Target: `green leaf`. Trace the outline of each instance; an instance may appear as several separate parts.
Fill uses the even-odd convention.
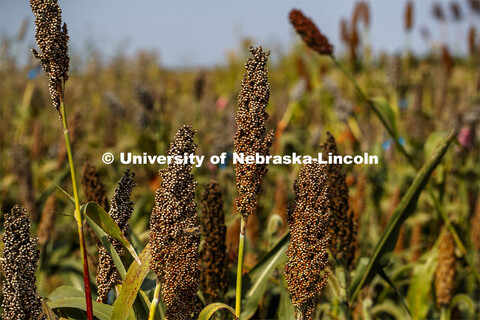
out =
[[[432,154],[435,149],[436,148],[441,145],[441,144],[445,139],[447,135],[445,132],[437,131],[435,131],[429,135],[424,144],[424,151],[425,157],[428,157],[428,155]]]
[[[391,218],[387,226],[381,236],[377,244],[366,268],[364,272],[356,272],[356,276],[352,282],[350,292],[352,293],[351,300],[354,300],[359,291],[375,276],[381,267],[385,266],[388,262],[390,253],[392,253],[398,238],[399,231],[405,220],[415,211],[418,199],[421,192],[425,187],[433,170],[437,167],[447,150],[450,144],[456,136],[456,132],[452,132],[438,149],[434,153],[424,165],[417,175],[396,209],[393,213]]]
[[[149,313],[151,305],[150,299],[149,299],[144,291],[140,289],[139,294],[136,299],[134,305],[135,309],[139,314],[140,319],[147,318],[148,318]],[[155,315],[155,319],[159,319],[163,320],[164,318],[163,310],[163,306],[161,301],[159,301],[157,307],[155,311],[156,317]]]
[[[71,308],[86,311],[86,306],[85,297],[83,296],[82,298],[78,297],[69,297],[47,302],[47,305],[52,309],[67,309]],[[93,312],[94,316],[101,320],[110,320],[112,313],[112,306],[96,302],[93,302]]]
[[[369,311],[369,312],[372,316],[384,313],[382,316],[385,318],[385,313],[390,315],[392,316],[388,318],[390,319],[405,319],[405,315],[399,306],[394,303],[393,301],[389,300],[388,300],[383,303],[373,306]],[[374,318],[377,320],[378,316]]]
[[[214,303],[207,305],[200,313],[198,320],[208,320],[216,311],[224,309],[228,310],[234,317],[234,319],[236,319],[235,314],[235,310],[231,307],[225,304],[221,303]]]
[[[461,306],[462,305],[466,306],[469,313],[472,317],[473,318],[474,317],[475,309],[475,303],[471,297],[465,294],[458,294],[453,297],[451,302],[450,304],[450,308],[452,308],[457,305]],[[462,310],[466,308],[460,308]]]
[[[280,287],[280,301],[278,311],[278,319],[294,319],[295,317],[295,310],[292,304],[290,295],[287,289],[287,285],[285,279],[285,277],[282,273],[282,284],[278,287]]]
[[[410,317],[412,316],[411,312],[406,304],[404,296],[401,293],[397,288],[392,281],[388,276],[383,269],[380,269],[379,272],[380,277],[385,280],[395,292],[400,299],[400,301],[402,305],[403,306]]]
[[[99,238],[112,259],[117,269],[122,280],[126,278],[126,270],[118,253],[109,240],[106,233],[102,229],[99,225],[98,225],[91,219],[87,216],[85,216],[87,222]]]
[[[57,184],[56,183],[52,181],[52,182],[56,187],[58,189],[63,193],[70,202],[71,204],[75,206],[75,201],[73,197],[66,191]]]
[[[130,242],[126,238],[123,233],[110,215],[100,206],[92,201],[87,203],[84,207],[85,215],[92,219],[97,225],[101,226],[104,231],[114,239],[115,239],[122,243],[136,261],[140,264],[140,260],[138,256]]]
[[[242,308],[241,319],[247,320],[253,316],[267,288],[267,284],[270,276],[277,266],[286,262],[287,258],[285,254],[290,238],[290,232],[287,232],[276,244],[250,271],[244,278],[245,287],[247,290],[242,303]]]
[[[147,245],[140,255],[140,260],[141,264],[139,264],[135,261],[131,264],[123,283],[122,288],[115,302],[112,314],[112,320],[125,320],[129,310],[132,306],[142,283],[149,271],[149,266],[151,257],[150,250],[150,245]]]
[[[409,288],[408,290],[407,297],[413,319],[425,319],[429,309],[429,303],[431,286],[430,283],[432,283],[437,263],[438,250],[435,246],[435,249],[431,250],[427,255],[424,263],[419,263],[414,266]]]
[[[398,139],[398,132],[396,122],[396,116],[394,111],[387,100],[385,98],[381,97],[377,97],[370,100],[376,105],[377,109],[389,126],[391,130],[394,134],[395,135],[395,139]]]
[[[80,298],[85,297],[85,293],[81,290],[74,287],[68,286],[61,286],[57,288],[52,292],[50,294],[48,297],[51,301],[60,300],[66,297],[75,298]]]

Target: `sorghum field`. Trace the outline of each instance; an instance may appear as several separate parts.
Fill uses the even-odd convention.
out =
[[[478,319],[480,310],[480,196],[479,173],[480,104],[479,37],[474,23],[455,40],[465,42],[469,51],[460,55],[448,44],[437,40],[425,56],[413,53],[408,38],[415,29],[415,2],[406,0],[403,18],[405,37],[404,51],[395,56],[371,51],[368,40],[371,16],[369,2],[358,2],[349,18],[338,22],[343,46],[334,48],[314,13],[294,9],[284,13],[286,22],[297,35],[297,43],[272,62],[273,49],[247,39],[218,67],[173,69],[163,68],[155,54],[143,51],[132,57],[101,58],[101,50],[84,53],[82,66],[68,51],[68,32],[57,0],[30,0],[36,26],[26,24],[17,37],[1,39],[0,180],[0,251],[1,319],[400,319]],[[240,152],[250,156],[319,155],[377,155],[379,164],[261,163],[232,163]],[[475,0],[432,5],[432,13],[443,28],[453,28],[455,20],[468,19],[479,22],[480,2]],[[154,156],[205,155],[204,163],[121,163],[120,153]],[[28,64],[17,62],[17,50],[29,51],[22,41],[25,32],[34,33],[37,45]],[[112,153],[116,161],[106,165],[103,153]],[[224,155],[225,163],[212,164],[209,158]],[[424,42],[432,41],[425,30]]]

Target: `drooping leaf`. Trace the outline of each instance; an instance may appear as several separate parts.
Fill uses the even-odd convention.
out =
[[[137,294],[143,282],[149,271],[151,255],[150,252],[150,245],[147,245],[140,255],[141,264],[139,264],[135,261],[131,264],[122,285],[122,288],[115,302],[112,314],[112,320],[125,320],[129,310],[132,306],[137,296]]]
[[[214,303],[207,305],[200,313],[198,320],[207,320],[217,311],[224,309],[228,310],[234,317],[234,319],[236,319],[235,314],[235,310],[231,307],[225,304],[221,303]]]
[[[139,258],[133,247],[121,230],[110,215],[100,206],[92,201],[87,203],[84,207],[84,213],[98,225],[101,226],[102,230],[113,238],[117,240],[122,243],[136,261],[140,264]]]
[[[366,283],[376,275],[380,268],[384,266],[388,263],[389,255],[392,253],[398,238],[399,231],[405,220],[415,211],[418,199],[421,192],[425,187],[433,170],[437,167],[457,133],[453,131],[443,143],[434,153],[421,169],[408,189],[406,193],[393,213],[391,218],[388,224],[375,247],[374,251],[364,272],[362,273],[356,272],[357,276],[353,279],[350,291],[352,301]]]
[[[87,216],[85,216],[87,222],[99,238],[112,259],[118,271],[121,278],[125,279],[126,274],[126,270],[118,253],[109,240],[106,233],[102,229],[99,225],[98,225],[91,219]]]

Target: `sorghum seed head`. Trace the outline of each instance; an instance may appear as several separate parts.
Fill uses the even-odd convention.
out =
[[[56,207],[57,199],[54,195],[50,195],[47,199],[44,206],[41,214],[41,218],[37,230],[38,242],[42,245],[46,244],[53,236],[54,230],[55,221],[56,213]]]
[[[321,55],[331,55],[333,52],[333,47],[326,36],[322,34],[315,24],[298,9],[292,9],[289,15],[289,19],[291,23],[297,32],[302,38],[307,45],[309,47]]]
[[[433,15],[436,20],[443,22],[446,20],[442,6],[440,3],[434,3],[432,8],[433,12]]]
[[[269,118],[268,114],[265,110],[268,103],[270,92],[270,88],[267,76],[268,69],[266,67],[268,53],[262,52],[262,47],[250,48],[250,53],[254,56],[246,61],[246,73],[243,78],[241,91],[238,98],[238,108],[236,120],[236,132],[233,138],[234,142],[235,150],[237,154],[243,153],[247,156],[253,156],[257,153],[264,156],[269,154],[269,149],[273,142],[274,136],[273,131],[266,133],[265,121]],[[257,205],[257,198],[261,191],[261,183],[268,170],[266,164],[237,164],[235,165],[236,177],[236,184],[239,191],[236,201],[238,211],[242,216],[246,220],[250,214],[254,213]]]
[[[357,242],[356,239],[356,220],[352,211],[349,207],[349,190],[346,181],[346,176],[340,164],[329,164],[327,167],[330,207],[332,215],[332,219],[330,220],[329,231],[332,236],[331,252],[335,256],[337,260],[342,260],[348,268],[352,268],[354,260]],[[334,136],[327,131],[327,139],[323,146],[325,154],[339,155]]]
[[[133,203],[130,199],[132,190],[135,185],[134,178],[134,173],[127,169],[120,180],[117,188],[115,188],[114,194],[111,200],[111,206],[109,213],[121,230],[124,236],[126,237],[128,232],[128,221],[130,218],[133,211]],[[98,288],[98,295],[97,302],[107,303],[108,294],[115,284],[118,277],[117,270],[113,261],[105,247],[101,246],[99,249],[99,262],[96,279]],[[123,248],[120,242],[108,236],[109,240],[120,256],[123,252]]]
[[[98,172],[95,166],[90,163],[85,163],[83,168],[81,184],[86,197],[88,201],[93,201],[100,205],[104,210],[108,211],[108,201],[106,195],[105,186],[101,180]]]
[[[41,299],[36,292],[36,279],[35,275],[37,268],[37,262],[39,258],[39,251],[35,249],[38,239],[30,237],[30,218],[25,209],[24,209],[15,204],[10,213],[5,214],[5,232],[2,238],[4,246],[1,264],[5,277],[3,285],[3,296],[2,307],[3,309],[2,320],[21,320],[46,319],[45,315],[40,317],[42,313]]]
[[[453,236],[450,232],[444,232],[440,241],[439,247],[438,264],[435,273],[435,282],[436,298],[438,306],[448,306],[454,294],[455,286],[456,267],[455,244]]]
[[[404,26],[406,31],[411,31],[413,26],[413,2],[411,1],[407,1],[405,9],[404,18]]]
[[[191,319],[193,314],[197,313],[199,306],[195,296],[199,286],[198,251],[200,239],[199,234],[184,232],[197,226],[197,221],[195,197],[195,188],[197,184],[191,172],[192,165],[170,163],[167,168],[159,171],[162,178],[161,187],[156,191],[155,204],[150,221],[150,241],[152,258],[150,264],[151,269],[156,273],[162,284],[162,298],[167,308],[166,315],[167,320],[180,320]],[[194,154],[197,147],[193,140],[195,132],[190,126],[183,126],[176,134],[170,145],[167,154],[172,156],[188,154]]]
[[[224,218],[222,194],[218,183],[212,180],[207,183],[205,190],[202,196],[202,224],[201,228],[204,239],[204,245],[200,253],[200,286],[203,294],[206,300],[207,304],[219,301],[226,292],[228,287],[227,271],[228,261],[226,253],[226,228]]]
[[[68,40],[69,40],[66,23],[62,27],[61,10],[58,4],[57,0],[30,0],[31,9],[35,16],[35,20],[36,32],[35,36],[40,53],[33,49],[32,52],[35,58],[39,59],[43,67],[49,78],[49,91],[55,108],[58,112],[63,93],[62,91],[63,84],[68,78],[69,63],[68,48]]]
[[[307,164],[302,168],[298,180],[294,183],[295,199],[294,204],[289,208],[288,217],[291,234],[291,240],[286,253],[288,258],[285,268],[285,273],[288,289],[292,297],[292,303],[305,319],[312,319],[319,294],[327,282],[328,272],[324,271],[328,262],[328,254],[327,249],[330,243],[330,236],[327,230],[331,216],[328,194],[328,185],[325,165],[321,167],[318,163]]]

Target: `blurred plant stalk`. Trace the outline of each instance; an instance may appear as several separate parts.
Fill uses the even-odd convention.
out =
[[[241,308],[242,282],[242,276],[244,256],[245,230],[246,232],[246,222],[243,218],[239,218],[241,219],[241,223],[239,239],[239,244],[238,259],[237,268],[236,291],[235,316],[240,319]]]
[[[77,223],[77,228],[79,236],[79,241],[82,261],[86,303],[87,311],[87,320],[93,320],[93,310],[91,292],[89,270],[83,228],[83,219],[80,207],[80,205],[78,189],[74,163],[68,127],[67,117],[63,94],[64,90],[65,82],[63,82],[60,94],[60,112],[64,135],[68,158],[72,182],[72,186],[74,195],[75,207],[74,217]]]

